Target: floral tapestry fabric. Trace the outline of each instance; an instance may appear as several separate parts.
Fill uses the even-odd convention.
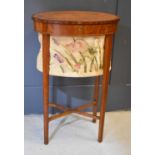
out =
[[[87,77],[101,75],[103,74],[103,68],[104,44],[105,36],[94,36],[84,37],[64,36],[50,36],[50,61],[49,74],[53,76],[75,77]],[[37,59],[37,68],[39,71],[43,71],[42,62],[42,36],[43,35],[39,34],[40,50]]]

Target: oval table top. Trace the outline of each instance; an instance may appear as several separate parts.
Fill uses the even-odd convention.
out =
[[[118,22],[120,18],[118,16],[107,13],[100,12],[82,11],[53,11],[51,12],[42,12],[34,14],[33,14],[32,18],[34,21],[38,21],[43,22],[57,24],[102,24],[113,23]]]

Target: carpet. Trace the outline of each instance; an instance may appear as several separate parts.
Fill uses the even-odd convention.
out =
[[[91,122],[91,119],[72,114],[66,117],[53,121],[49,123],[49,144],[44,146],[43,142],[43,115],[25,115],[24,120],[24,151],[25,155],[129,155],[131,154],[130,147],[131,149],[130,140],[130,129],[131,125],[130,120],[130,115],[131,115],[130,111],[118,111],[116,112],[106,112],[105,119],[104,137],[102,143],[98,143],[97,139],[98,133],[98,122],[95,124]]]

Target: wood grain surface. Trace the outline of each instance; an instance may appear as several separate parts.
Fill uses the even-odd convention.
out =
[[[119,19],[119,17],[111,14],[100,12],[81,11],[56,11],[54,12],[41,12],[33,15],[33,20],[42,21],[42,22],[58,24],[99,24],[108,23],[117,22]]]

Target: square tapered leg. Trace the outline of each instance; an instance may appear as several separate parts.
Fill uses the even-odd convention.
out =
[[[111,58],[112,42],[113,38],[112,35],[106,35],[105,41],[105,45],[104,48],[105,46],[104,59],[103,72],[102,87],[102,95],[101,99],[100,114],[99,126],[98,139],[99,142],[102,142],[103,138],[104,121],[106,106],[107,97],[108,91],[109,75],[110,62]]]
[[[49,43],[50,35],[46,34],[43,34],[42,40],[43,44],[43,99],[44,115],[44,144],[48,144],[48,112],[49,96]]]

